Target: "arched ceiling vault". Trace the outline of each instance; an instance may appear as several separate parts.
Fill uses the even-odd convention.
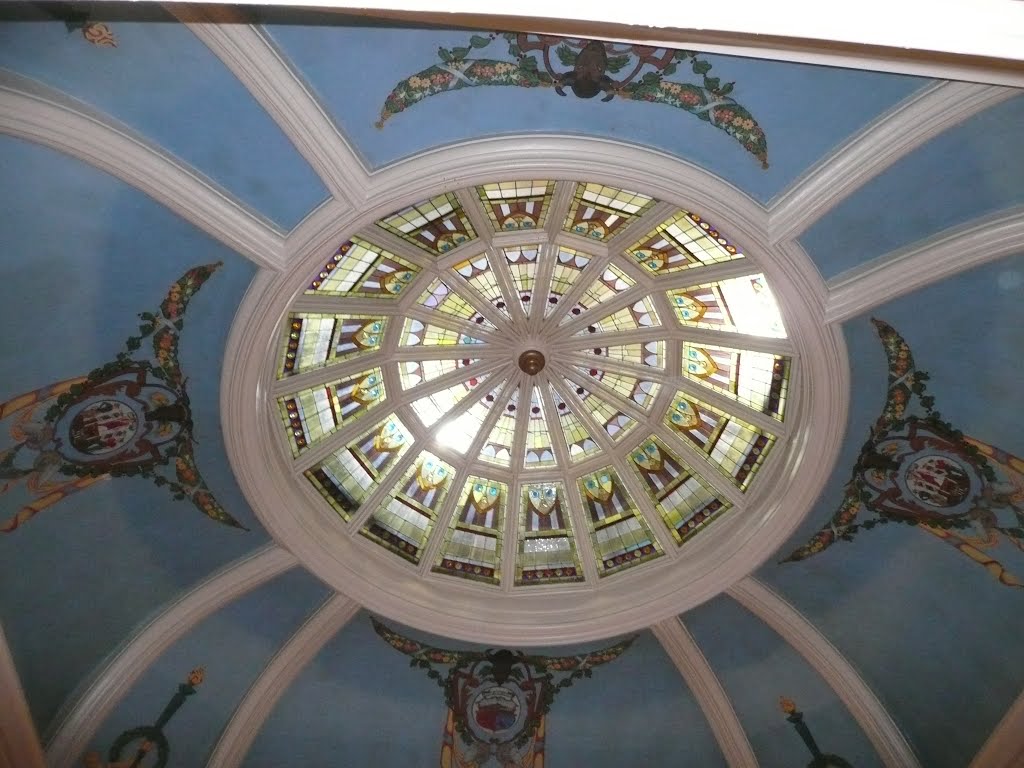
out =
[[[541,135],[481,139],[427,152],[383,168],[371,169],[345,137],[317,97],[263,28],[222,23],[234,12],[181,5],[171,9],[239,79],[311,166],[331,196],[287,232],[193,167],[119,121],[55,89],[12,72],[0,72],[0,132],[57,150],[125,181],[258,267],[245,306],[271,306],[278,317],[286,310],[281,291],[294,290],[290,276],[312,266],[343,239],[388,213],[446,188],[466,187],[508,175],[507,153],[517,151],[516,177],[589,178],[630,182],[677,205],[688,201],[709,211],[730,236],[745,243],[770,275],[784,275],[779,292],[784,304],[801,298],[811,308],[803,321],[808,332],[820,324],[821,344],[803,359],[808,382],[847,365],[840,323],[949,277],[1024,251],[1024,208],[1013,207],[943,230],[824,281],[815,269],[799,238],[836,206],[940,133],[1016,96],[1014,87],[938,81],[914,93],[862,128],[764,205],[697,167],[624,143]],[[646,623],[630,616],[626,629],[649,626],[706,714],[729,768],[758,764],[752,748],[726,692],[678,613],[728,588],[728,595],[776,632],[826,681],[867,737],[883,765],[904,768],[922,764],[882,702],[843,654],[805,616],[751,573],[790,537],[803,515],[752,545],[722,578],[703,585],[697,579],[690,602],[664,603]],[[292,538],[293,554],[273,544],[232,563],[157,612],[112,654],[66,705],[47,738],[45,764],[73,766],[116,705],[174,642],[227,604],[302,563],[336,587],[337,564]],[[211,766],[241,765],[262,724],[287,686],[364,605],[339,593],[330,598],[281,648],[238,705],[212,753]],[[278,492],[241,459],[249,451],[268,466],[281,458],[250,440],[267,430],[250,412],[260,370],[278,353],[256,314],[252,323],[235,323],[222,393],[223,420],[240,431],[226,436],[229,453],[255,508]],[[806,391],[804,403],[840,418],[822,431],[810,464],[772,465],[764,475],[775,484],[802,466],[816,469],[793,503],[805,511],[816,499],[839,450],[846,410],[843,380],[819,402]],[[26,766],[43,766],[45,757],[25,736],[35,732],[25,708],[6,708],[0,742]],[[971,768],[997,768],[1013,750],[1020,751],[1019,700]],[[609,623],[561,637],[553,626],[534,645],[615,635]],[[18,678],[6,653],[0,656],[0,681]],[[272,536],[285,538],[294,521],[277,528],[270,516],[264,521]],[[419,616],[429,626],[430,603],[422,603]],[[1016,82],[1016,75],[997,75],[988,82]],[[307,541],[324,533],[313,528],[302,532]],[[387,615],[386,600],[370,607]],[[525,644],[526,636],[512,632],[513,642]]]

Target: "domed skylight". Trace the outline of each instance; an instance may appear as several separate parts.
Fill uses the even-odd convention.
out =
[[[346,527],[357,530],[366,543],[433,572],[523,591],[545,583],[586,583],[662,557],[667,547],[682,547],[742,498],[781,436],[792,362],[780,314],[765,278],[709,221],[641,194],[597,184],[518,180],[447,192],[384,218],[344,242],[294,301],[284,321],[275,392],[287,443],[299,470]]]

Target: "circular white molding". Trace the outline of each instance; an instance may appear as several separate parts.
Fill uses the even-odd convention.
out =
[[[222,379],[221,406],[227,451],[241,488],[259,519],[274,538],[324,581],[374,612],[425,631],[484,643],[531,646],[593,640],[646,627],[712,598],[752,572],[789,537],[818,496],[838,454],[848,401],[848,368],[842,333],[824,322],[825,285],[802,249],[771,242],[766,209],[716,176],[665,154],[621,143],[575,137],[531,136],[476,141],[427,153],[370,175],[365,210],[340,218],[335,229],[320,215],[307,220],[314,232],[304,234],[300,225],[286,243],[304,246],[285,254],[289,267],[283,274],[261,270],[239,309],[229,338]],[[540,585],[508,592],[454,578],[424,578],[416,568],[351,532],[330,509],[314,504],[283,447],[281,423],[271,393],[282,320],[292,300],[340,242],[380,217],[437,193],[495,180],[522,180],[535,178],[596,181],[645,193],[670,204],[698,211],[730,237],[767,277],[782,308],[798,370],[791,383],[786,442],[777,446],[741,508],[717,521],[686,546],[684,556],[669,557],[601,579],[598,589]]]

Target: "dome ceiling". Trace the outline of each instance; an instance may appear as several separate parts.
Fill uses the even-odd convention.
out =
[[[1017,137],[1024,101],[1014,88],[732,55],[492,30],[456,30],[284,9],[13,4],[0,11],[0,229],[5,251],[0,461],[0,765],[51,766],[314,765],[341,753],[355,765],[664,764],[741,767],[805,764],[819,754],[859,768],[1009,768],[1021,754],[1023,668],[1006,639],[1021,635],[1023,481],[1019,413],[1024,177]]]
[[[737,334],[786,339],[780,313],[764,277],[748,264],[739,276],[714,280],[716,264],[735,274],[743,255],[700,215],[680,210],[666,215],[649,196],[592,183],[563,184],[572,197],[559,233],[550,240],[543,228],[554,204],[555,182],[533,181],[490,184],[438,196],[378,220],[377,244],[357,237],[341,245],[293,306],[316,302],[319,312],[289,311],[277,401],[295,457],[327,441],[341,446],[304,472],[339,515],[368,538],[417,565],[432,551],[431,570],[501,586],[505,561],[516,586],[586,581],[586,573],[604,576],[661,556],[664,546],[652,531],[656,527],[679,546],[733,506],[716,486],[747,490],[780,433],[748,422],[781,426],[792,362],[786,341],[754,351],[735,347]],[[386,249],[384,231],[416,247],[403,258]],[[488,228],[477,234],[460,197]],[[586,570],[581,565],[580,536],[588,539]],[[627,227],[637,241],[621,248]],[[366,312],[350,313],[353,297]],[[695,471],[693,453],[705,459]]]

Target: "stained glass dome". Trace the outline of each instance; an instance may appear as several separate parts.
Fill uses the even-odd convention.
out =
[[[722,518],[743,513],[744,500],[787,436],[786,419],[796,358],[770,285],[759,266],[705,216],[633,191],[587,182],[530,180],[492,183],[445,192],[393,213],[350,235],[304,282],[282,320],[271,399],[280,418],[280,441],[308,493],[347,535],[428,578],[461,579],[491,590],[526,592],[551,584],[581,591],[685,551]]]

